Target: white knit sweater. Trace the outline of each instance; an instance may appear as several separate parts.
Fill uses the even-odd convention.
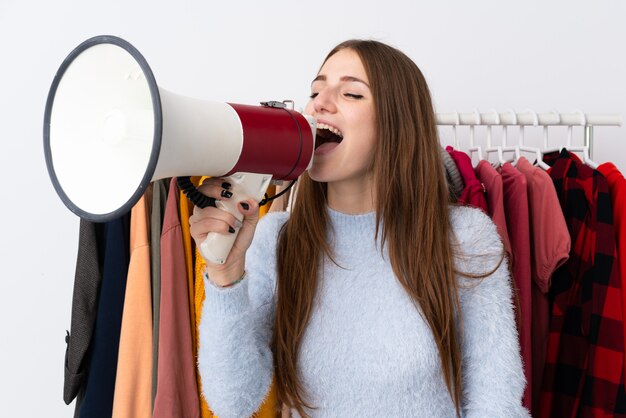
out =
[[[439,355],[430,329],[393,274],[386,249],[382,255],[374,239],[375,213],[348,215],[328,209],[332,227],[328,235],[340,267],[327,260],[323,263],[314,309],[301,346],[298,369],[310,401],[318,409],[306,411],[314,417],[455,417],[455,409],[442,377]],[[275,309],[276,260],[275,253],[278,231],[289,215],[285,212],[268,214],[260,222],[246,260],[247,277],[234,287],[222,289],[205,282],[206,294],[200,328],[199,368],[205,397],[212,410],[221,418],[248,417],[257,410],[268,393],[273,374],[273,362],[270,346]],[[496,272],[483,280],[458,278],[461,284],[460,299],[464,323],[464,338],[461,345],[463,378],[462,417],[529,417],[528,411],[520,405],[525,384],[514,317],[509,274],[504,261]],[[453,233],[463,256],[456,258],[457,270],[472,273],[490,272],[501,258],[502,246],[494,225],[486,215],[476,209],[454,207],[450,209]]]

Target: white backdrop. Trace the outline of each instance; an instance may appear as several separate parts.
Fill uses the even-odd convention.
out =
[[[0,417],[69,417],[73,410],[62,402],[64,335],[69,326],[79,220],[64,207],[48,179],[42,148],[43,114],[47,93],[57,68],[70,51],[82,41],[97,34],[114,34],[131,42],[146,57],[160,85],[176,93],[215,100],[256,105],[260,100],[291,98],[304,107],[311,81],[326,53],[336,44],[353,36],[385,41],[405,51],[425,72],[438,112],[498,109],[549,111],[626,114],[626,3],[617,1],[438,1],[356,0],[301,3],[294,1],[146,1],[110,0],[106,2],[58,0],[54,1],[0,0],[0,173],[5,184],[0,213],[3,225],[0,241]],[[626,172],[626,132],[623,128],[596,128],[595,161],[614,161],[621,170]],[[442,129],[442,143],[450,142],[450,132]],[[565,131],[555,129],[555,144]],[[530,129],[530,135],[539,138],[541,131]]]

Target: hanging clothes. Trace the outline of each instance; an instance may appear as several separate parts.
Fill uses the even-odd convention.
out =
[[[481,160],[478,164],[475,170],[477,179],[484,185],[486,192],[487,208],[487,212],[495,224],[503,244],[507,256],[511,259],[511,246],[506,221],[503,192],[502,176],[486,160]]]
[[[196,314],[195,308],[194,281],[194,250],[190,230],[189,218],[193,211],[193,205],[182,191],[179,191],[179,202],[180,220],[183,244],[184,248],[184,257],[186,269],[186,275],[188,283],[188,293],[190,312],[190,324],[193,340],[197,340],[195,325],[194,327]],[[189,179],[195,187],[199,187],[201,176],[194,176]]]
[[[549,174],[554,183],[569,230],[572,242],[569,260],[558,269],[553,276],[550,291],[552,314],[548,347],[538,417],[613,416],[626,414],[626,396],[624,390],[624,331],[622,314],[621,286],[616,260],[615,235],[612,223],[612,212],[608,186],[605,178],[597,171],[585,165],[575,156],[564,149],[559,153],[545,154],[544,161],[551,166]]]
[[[202,312],[202,307],[205,297],[205,292],[203,280],[203,272],[206,266],[206,264],[199,251],[198,247],[195,248],[196,253],[195,274],[195,299],[194,301],[197,314],[195,318],[195,336],[199,335],[199,328]],[[201,418],[211,418],[214,416],[206,401],[202,387],[202,381],[197,369],[197,362],[199,346],[198,339],[194,339],[194,357],[196,360],[196,367],[197,389],[200,398]]]
[[[153,183],[152,194],[150,245],[151,255],[152,302],[153,329],[152,372],[152,392],[151,407],[154,408],[154,402],[156,395],[158,376],[158,357],[159,335],[160,313],[161,285],[161,264],[160,245],[162,228],[167,198],[167,192],[171,179],[162,179]]]
[[[129,261],[130,213],[103,224],[102,242],[98,246],[104,250],[101,256],[102,264],[102,280],[98,302],[98,308],[93,338],[90,349],[90,359],[84,397],[79,412],[80,418],[110,418],[112,413],[120,334]]]
[[[622,298],[623,319],[626,319],[626,218],[626,180],[614,164],[610,163],[605,163],[598,166],[598,171],[604,175],[608,183],[612,204],[614,218],[613,219],[614,228],[616,233],[616,243],[619,263]],[[626,320],[624,321],[625,329],[624,333],[625,337],[625,348],[626,346]],[[624,363],[626,373],[626,360]]]
[[[87,362],[88,364],[87,354],[93,335],[97,311],[97,303],[100,285],[102,277],[98,244],[100,238],[102,225],[81,219],[79,230],[78,251],[73,293],[71,317],[71,332],[67,334],[65,339],[67,344],[65,356],[63,399],[68,406],[84,387],[88,373]],[[79,411],[83,396],[78,396],[75,407]]]
[[[197,370],[197,362],[199,345],[197,336],[198,335],[203,303],[205,298],[203,278],[202,274],[206,265],[205,261],[200,254],[197,246],[195,249],[195,257],[194,274],[195,278],[194,283],[194,293],[193,310],[198,314],[194,316],[193,331],[193,352],[196,370],[196,375],[197,393],[199,394],[200,406],[201,418],[212,418],[214,416],[207,403],[203,394],[201,378]],[[202,177],[196,185],[201,184],[209,177]]]
[[[477,179],[469,156],[463,152],[454,150],[451,146],[447,146],[446,150],[454,160],[462,177],[465,187],[458,198],[458,203],[462,205],[468,205],[482,209],[486,213],[488,211],[484,187]]]
[[[170,184],[161,237],[161,285],[160,314],[158,380],[153,414],[154,418],[170,418],[177,417],[192,418],[200,416],[198,395],[196,383],[196,369],[193,348],[193,342],[189,319],[190,306],[189,308],[187,272],[182,228],[179,216],[179,191],[174,177]]]
[[[532,352],[531,337],[532,307],[530,261],[530,234],[528,200],[527,183],[525,176],[508,162],[500,167],[502,178],[504,197],[504,205],[506,213],[507,229],[511,242],[512,257],[511,262],[513,281],[517,290],[517,314],[520,346],[526,380],[526,385],[523,398],[523,405],[530,410],[532,402]]]
[[[151,193],[149,189],[131,209],[130,242],[130,259],[128,270],[120,338],[112,418],[151,418],[152,414],[151,400],[152,390],[152,316],[150,263],[149,226],[149,217],[148,202],[151,198]]]
[[[439,147],[440,155],[446,174],[450,194],[454,202],[458,201],[458,196],[463,192],[464,186],[461,176],[456,164],[448,152],[441,147]]]
[[[259,219],[261,218],[268,213],[270,208],[273,201],[270,201],[269,203],[259,208]],[[267,190],[266,195],[270,197],[274,195],[276,187],[274,185],[270,185]]]
[[[549,175],[539,167],[532,166],[526,158],[522,157],[518,160],[516,167],[526,178],[527,182],[531,247],[531,261],[532,333],[531,337],[532,355],[532,410],[533,416],[537,415],[549,334],[550,305],[548,295],[552,274],[568,259],[571,246],[571,240],[553,183]]]

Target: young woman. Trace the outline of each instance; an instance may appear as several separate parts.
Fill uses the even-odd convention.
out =
[[[411,417],[525,417],[529,414],[521,405],[524,381],[513,312],[511,288],[501,242],[490,219],[479,210],[451,205],[440,155],[434,112],[426,81],[417,66],[405,54],[380,42],[355,40],[342,43],[331,51],[311,85],[311,99],[305,111],[318,119],[318,132],[312,168],[302,176],[293,211],[270,213],[258,224],[258,203],[249,200],[241,204],[244,223],[215,208],[195,209],[190,221],[193,237],[199,245],[210,231],[228,233],[229,228],[241,228],[233,249],[225,265],[209,265],[205,277],[206,293],[200,329],[199,367],[205,396],[213,411],[221,418],[251,416],[262,403],[274,379],[279,400],[289,408],[293,416],[338,417],[360,416]],[[221,200],[228,185],[214,178],[200,188],[207,195]]]

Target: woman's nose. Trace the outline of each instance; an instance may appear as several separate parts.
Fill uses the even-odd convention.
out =
[[[316,113],[321,113],[328,112],[332,113],[336,111],[335,103],[330,92],[326,90],[323,90],[318,93],[318,95],[314,98],[313,103]]]

